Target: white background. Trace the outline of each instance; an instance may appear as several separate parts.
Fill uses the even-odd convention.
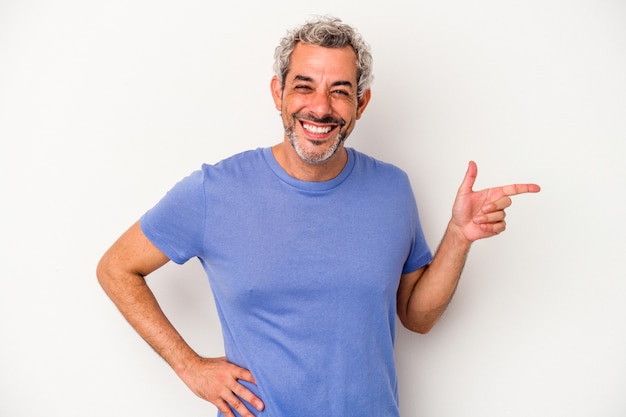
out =
[[[119,0],[95,2],[79,0],[0,0],[0,286],[0,415],[8,417],[212,416],[215,408],[194,396],[126,323],[96,283],[96,262],[111,243],[176,182],[204,162],[215,162],[238,151],[280,142],[282,126],[269,94],[273,49],[286,30],[316,14],[332,13],[357,26],[372,46],[375,59],[374,98],[347,144],[404,168],[412,179],[428,241],[435,249],[445,227],[454,195],[471,158],[479,164],[478,188],[514,182],[537,182],[544,188],[541,194],[518,196],[508,213],[507,233],[475,245],[454,300],[436,328],[425,337],[400,329],[397,346],[403,417],[621,417],[626,415],[626,283],[625,249],[626,133],[626,3],[618,0],[434,1],[333,1],[299,2],[279,0],[236,2]],[[206,279],[195,260],[181,267],[170,264],[148,278],[171,318],[194,348],[208,356],[222,353],[219,326]]]

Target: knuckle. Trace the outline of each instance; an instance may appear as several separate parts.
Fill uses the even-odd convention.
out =
[[[232,415],[231,409],[227,403],[223,401],[222,400],[219,404],[215,404],[217,408],[224,416],[228,416]]]
[[[240,400],[235,396],[233,400],[230,402],[230,406],[240,414],[240,415],[245,416],[250,416],[252,415],[243,402]]]
[[[247,370],[240,368],[238,368],[234,374],[238,379],[248,379],[251,377],[251,373]]]
[[[242,402],[237,396],[233,396],[231,400],[229,402],[231,406],[237,410],[239,410],[243,407],[245,407]]]

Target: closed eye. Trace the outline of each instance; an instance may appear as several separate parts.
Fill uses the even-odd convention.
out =
[[[298,85],[294,87],[295,90],[302,91],[312,91],[312,88],[310,86],[304,85]]]

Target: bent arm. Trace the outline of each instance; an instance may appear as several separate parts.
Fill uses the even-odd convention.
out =
[[[401,278],[398,291],[398,316],[405,327],[420,333],[428,333],[445,310],[455,291],[471,245],[474,241],[495,236],[506,230],[505,211],[511,204],[511,196],[527,193],[537,193],[541,188],[536,184],[514,184],[475,191],[473,189],[477,174],[477,167],[474,162],[470,162],[463,181],[458,190],[452,210],[452,216],[440,245],[431,263],[427,266],[411,273],[405,274]]]
[[[169,261],[166,255],[150,242],[136,222],[121,236],[103,256],[97,267],[97,276],[101,286],[130,324],[153,349],[169,364],[188,387],[197,395],[212,403],[227,417],[234,417],[233,408],[243,417],[254,417],[241,399],[245,400],[259,410],[264,408],[264,403],[238,381],[240,380],[256,383],[250,371],[230,363],[224,358],[202,358],[187,344],[162,311],[154,295],[147,285],[144,277],[162,266]]]
[[[169,259],[155,246],[151,243],[143,233],[137,221],[119,238],[103,256],[97,267],[97,277],[101,286],[129,323],[152,348],[169,363],[176,372],[180,373],[189,359],[197,356],[178,333],[162,311],[155,297],[145,281],[144,277],[167,263]]]
[[[397,299],[398,303],[398,315],[403,325],[410,330],[424,334],[430,331],[442,315],[454,294],[470,248],[471,243],[453,231],[453,227],[449,226],[431,263],[421,269],[402,275],[399,286]]]

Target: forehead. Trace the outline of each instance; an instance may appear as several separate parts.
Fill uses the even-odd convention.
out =
[[[292,53],[290,63],[290,68],[287,78],[292,80],[297,76],[305,76],[317,80],[324,78],[328,78],[356,83],[357,75],[357,57],[352,47],[348,46],[340,48],[330,48],[299,42],[295,47]]]

